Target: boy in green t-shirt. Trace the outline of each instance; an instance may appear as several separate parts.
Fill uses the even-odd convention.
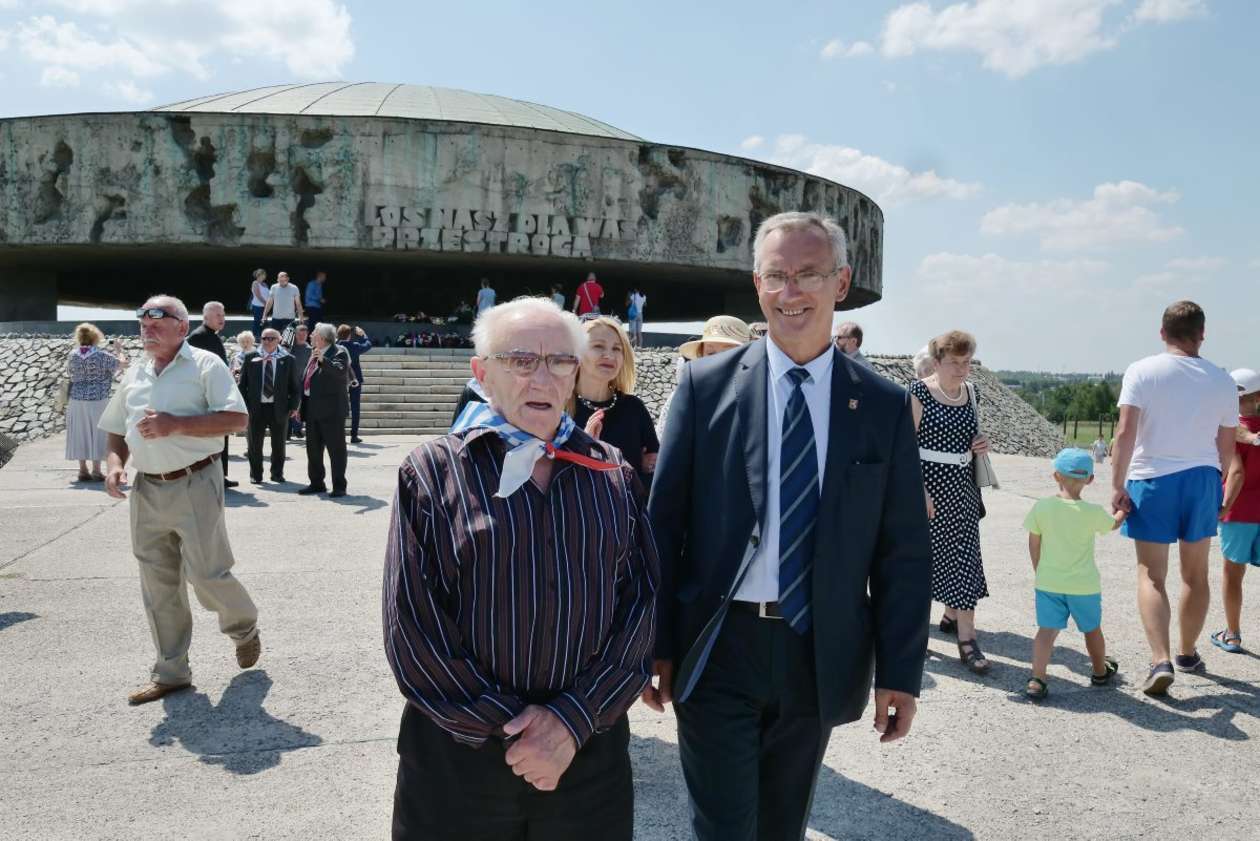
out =
[[[1094,559],[1094,537],[1119,528],[1125,517],[1123,510],[1112,516],[1100,506],[1080,500],[1081,490],[1093,481],[1093,465],[1090,453],[1082,449],[1067,448],[1059,452],[1054,460],[1054,478],[1059,487],[1058,495],[1039,500],[1027,516],[1024,524],[1029,533],[1029,550],[1035,572],[1037,632],[1034,642],[1032,673],[1025,691],[1026,696],[1037,701],[1048,696],[1046,673],[1054,643],[1059,631],[1066,628],[1070,615],[1084,636],[1093,667],[1090,684],[1098,686],[1108,685],[1118,670],[1117,661],[1106,656],[1105,642],[1101,628],[1101,581]]]

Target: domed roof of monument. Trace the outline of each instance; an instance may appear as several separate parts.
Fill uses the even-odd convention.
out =
[[[269,114],[356,117],[382,117],[476,123],[517,127],[637,141],[642,139],[582,114],[514,99],[441,87],[367,82],[324,82],[319,83],[278,85],[202,97],[155,108],[159,112]]]

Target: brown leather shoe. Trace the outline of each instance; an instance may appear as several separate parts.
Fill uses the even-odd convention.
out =
[[[150,683],[134,691],[128,695],[128,704],[133,705],[139,705],[155,701],[169,694],[186,689],[192,688],[192,684],[188,682],[177,684],[165,684],[154,682]]]
[[[247,669],[255,665],[259,658],[261,651],[260,635],[256,635],[250,640],[241,644],[236,647],[236,658],[239,666],[243,669]]]

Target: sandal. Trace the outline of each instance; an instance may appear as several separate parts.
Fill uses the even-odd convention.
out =
[[[985,674],[991,669],[991,664],[985,657],[979,647],[977,640],[961,640],[957,643],[961,662],[972,672],[979,675]]]
[[[958,624],[956,620],[947,616],[943,616],[938,626],[941,633],[949,635],[956,636],[958,632]]]
[[[77,474],[76,482],[82,483],[91,482],[91,475],[87,472],[81,472]]]
[[[104,474],[98,472],[91,474],[91,480],[94,482],[103,482],[106,478]]]
[[[1222,630],[1211,634],[1210,639],[1214,645],[1229,653],[1238,653],[1242,652],[1241,637],[1239,633],[1232,632],[1227,629]]]
[[[1097,687],[1109,684],[1118,672],[1118,663],[1114,658],[1105,657],[1105,673],[1101,675],[1095,674],[1091,674],[1090,680],[1092,686]]]
[[[1031,676],[1028,680],[1024,693],[1026,697],[1032,700],[1044,700],[1049,694],[1047,682],[1035,676]]]

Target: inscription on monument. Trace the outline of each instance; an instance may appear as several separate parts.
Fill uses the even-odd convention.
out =
[[[590,258],[592,239],[633,240],[636,234],[635,224],[628,220],[605,217],[581,217],[547,213],[499,212],[484,209],[424,208],[370,201],[365,206],[364,221],[371,231],[373,248],[387,249]]]

